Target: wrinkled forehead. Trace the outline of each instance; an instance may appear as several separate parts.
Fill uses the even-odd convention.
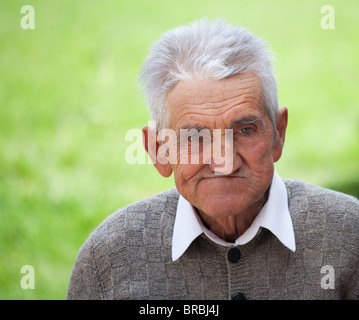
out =
[[[196,125],[201,125],[199,123],[214,122],[213,127],[217,124],[236,121],[235,117],[252,116],[262,117],[267,114],[262,93],[262,88],[260,78],[253,73],[247,72],[219,80],[181,80],[177,84],[167,95],[167,102],[171,128],[176,128],[181,127],[186,123]]]

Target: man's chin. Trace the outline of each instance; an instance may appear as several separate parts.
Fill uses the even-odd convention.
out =
[[[199,208],[201,212],[205,214],[214,218],[225,217],[239,214],[245,210],[246,205],[240,202],[237,195],[235,199],[233,195],[227,194],[213,197],[209,199],[203,201]]]

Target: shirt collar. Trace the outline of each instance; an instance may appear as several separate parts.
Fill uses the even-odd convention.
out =
[[[295,243],[295,238],[292,221],[288,207],[288,200],[287,191],[284,183],[277,173],[274,173],[267,202],[247,230],[233,243],[229,243],[222,239],[206,228],[193,207],[187,200],[180,195],[177,207],[172,243],[172,260],[174,261],[180,258],[194,240],[204,232],[209,239],[222,246],[231,246],[244,245],[253,239],[257,234],[261,227],[268,229],[277,237],[279,241],[289,249],[294,252],[296,248]]]

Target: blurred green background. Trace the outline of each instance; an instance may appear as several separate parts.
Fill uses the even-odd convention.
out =
[[[132,128],[140,128],[148,122],[148,114],[136,82],[137,74],[152,42],[167,30],[202,17],[214,18],[221,17],[236,25],[242,25],[268,41],[277,58],[275,65],[278,82],[280,104],[289,108],[289,125],[284,153],[276,168],[282,177],[299,179],[359,196],[359,40],[359,4],[358,0],[334,1],[296,1],[188,0],[184,1],[66,0],[0,0],[0,299],[65,299],[68,281],[78,250],[90,233],[101,221],[118,208],[174,186],[172,178],[162,178],[151,165],[128,165],[124,156],[126,148],[130,143],[125,141],[125,133]],[[35,10],[35,30],[23,30],[20,26],[21,6],[31,4]],[[32,265],[35,270],[35,290],[23,290],[20,285],[22,265]],[[331,4],[335,10],[335,30],[321,29],[321,6]]]

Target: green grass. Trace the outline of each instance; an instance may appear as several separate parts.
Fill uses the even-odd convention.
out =
[[[5,0],[0,3],[0,253],[0,299],[64,299],[72,267],[79,249],[91,231],[106,217],[118,208],[174,186],[172,178],[163,179],[151,165],[128,165],[123,157],[128,144],[124,138],[127,130],[147,124],[148,114],[137,86],[136,77],[150,45],[166,30],[205,16],[212,18],[222,17],[234,24],[240,24],[268,41],[277,59],[275,63],[280,103],[289,108],[289,125],[284,153],[276,168],[283,177],[300,179],[326,187],[331,187],[359,196],[359,99],[357,90],[359,77],[359,3],[355,0],[329,2],[335,9],[335,30],[324,30],[320,28],[321,5],[330,4],[325,1],[243,1],[237,0],[201,1],[108,1],[33,0],[29,2]],[[35,30],[20,29],[20,7],[29,3],[35,7]],[[35,290],[23,290],[20,286],[22,265],[32,265],[35,270]]]

